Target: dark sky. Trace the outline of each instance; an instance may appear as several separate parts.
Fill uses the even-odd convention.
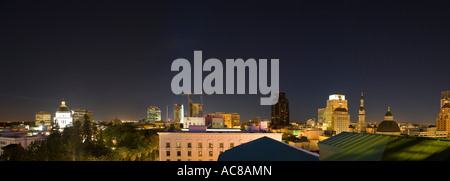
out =
[[[173,103],[187,104],[187,97],[173,95],[170,84],[175,73],[170,71],[171,62],[178,58],[185,58],[193,62],[193,50],[203,50],[203,59],[217,58],[224,62],[226,58],[261,59],[279,58],[280,62],[280,91],[285,92],[290,103],[291,121],[304,122],[309,118],[317,117],[317,109],[325,106],[329,94],[338,93],[346,95],[352,122],[357,122],[360,92],[364,90],[367,121],[380,123],[389,105],[397,122],[427,123],[434,124],[439,111],[440,93],[450,89],[450,5],[440,3],[380,3],[376,1],[363,3],[350,1],[318,4],[314,1],[284,2],[248,1],[244,3],[206,2],[176,2],[146,3],[125,1],[121,2],[104,1],[100,2],[83,1],[75,2],[0,1],[0,120],[34,120],[34,112],[43,111],[54,113],[63,97],[69,107],[93,110],[95,120],[109,120],[117,117],[128,120],[145,119],[147,106],[160,106],[164,118],[169,105],[169,117],[173,118]],[[259,106],[259,98],[263,95],[203,95],[204,112],[238,112],[242,122],[255,117],[270,118],[270,106]],[[198,95],[194,100],[199,101]]]

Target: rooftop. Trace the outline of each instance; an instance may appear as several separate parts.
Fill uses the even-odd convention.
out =
[[[394,135],[369,134],[363,133],[356,133],[344,132],[325,140],[319,142],[319,148],[335,151],[332,155],[320,160],[333,161],[424,161],[443,160],[450,161],[450,139],[440,139],[421,137],[398,136]]]
[[[319,155],[287,144],[267,137],[261,137],[261,138],[254,140],[227,150],[223,153],[219,155],[218,161],[318,161]]]

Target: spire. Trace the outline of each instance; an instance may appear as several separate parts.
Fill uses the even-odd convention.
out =
[[[388,112],[390,112],[390,107],[388,105]]]
[[[364,107],[364,101],[363,96],[363,92],[361,92],[361,98],[360,103],[361,103],[360,107]]]

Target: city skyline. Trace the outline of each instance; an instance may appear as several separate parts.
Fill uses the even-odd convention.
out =
[[[449,11],[441,4],[403,4],[388,3],[361,4],[341,3],[321,4],[302,2],[281,4],[255,3],[169,3],[129,4],[92,2],[89,7],[79,3],[36,3],[2,2],[0,11],[4,28],[0,29],[2,69],[0,76],[0,120],[16,121],[33,120],[35,112],[46,111],[53,115],[63,97],[71,109],[76,108],[94,111],[94,119],[108,121],[117,117],[124,120],[146,119],[146,109],[150,106],[160,106],[163,120],[168,105],[170,118],[173,104],[188,105],[185,96],[174,95],[170,89],[170,81],[176,73],[169,71],[172,60],[182,57],[192,61],[193,50],[202,50],[205,57],[222,59],[229,58],[278,58],[280,62],[280,92],[286,92],[290,105],[290,122],[305,122],[310,118],[317,118],[317,109],[325,106],[329,94],[342,94],[346,96],[351,122],[357,123],[360,103],[360,92],[364,92],[365,122],[381,122],[388,106],[395,112],[396,122],[409,122],[419,124],[435,124],[439,113],[440,92],[450,90],[447,73],[450,62],[450,54],[447,50],[450,45]],[[203,113],[225,112],[239,113],[242,123],[257,116],[270,120],[271,107],[258,105],[261,95],[203,95]],[[200,102],[198,97],[192,96],[193,102]]]

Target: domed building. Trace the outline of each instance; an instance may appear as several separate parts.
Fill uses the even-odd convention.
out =
[[[54,121],[55,126],[60,127],[58,128],[63,129],[68,126],[72,125],[73,120],[72,115],[70,110],[65,104],[65,103],[64,99],[63,99],[60,106],[57,110],[55,114]]]
[[[381,134],[396,135],[400,135],[401,133],[400,129],[397,123],[394,121],[392,113],[390,111],[390,107],[388,107],[388,111],[385,115],[384,121],[381,122],[378,126],[376,130],[376,134]]]

